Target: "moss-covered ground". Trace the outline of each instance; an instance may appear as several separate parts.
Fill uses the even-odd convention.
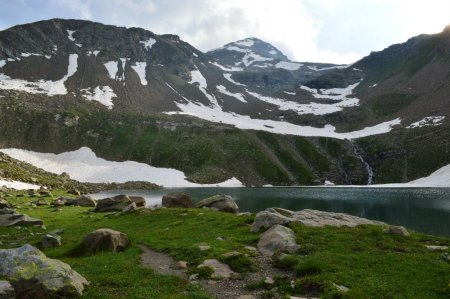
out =
[[[5,198],[16,207],[18,211],[43,220],[47,230],[35,227],[0,227],[0,248],[13,248],[27,243],[37,246],[44,233],[63,228],[61,247],[42,250],[50,257],[60,259],[69,264],[91,282],[82,298],[210,298],[199,285],[191,284],[181,278],[160,275],[140,265],[140,251],[138,245],[143,244],[155,250],[168,253],[177,260],[186,260],[191,270],[206,258],[221,258],[222,254],[232,251],[245,252],[244,246],[256,246],[260,234],[249,233],[249,226],[253,220],[253,216],[241,216],[202,209],[162,209],[151,211],[146,209],[130,214],[88,213],[89,208],[77,207],[62,207],[59,211],[50,206],[33,206],[29,203],[37,199],[26,196],[20,197],[14,196]],[[450,263],[443,259],[444,252],[433,252],[426,249],[425,245],[450,245],[450,238],[429,236],[415,233],[408,237],[385,234],[380,226],[362,226],[355,228],[311,228],[295,223],[292,228],[302,249],[274,265],[295,272],[296,278],[293,284],[281,278],[275,278],[276,291],[272,288],[263,293],[268,297],[275,296],[283,298],[292,295],[313,295],[329,298],[450,298]],[[100,253],[95,255],[75,257],[69,254],[88,233],[99,228],[111,228],[129,235],[132,246],[122,253]],[[351,288],[346,296],[334,290],[333,283]],[[248,259],[243,259],[244,265],[232,265],[237,269],[249,268]],[[202,242],[211,246],[210,250],[202,251],[197,247]],[[67,194],[53,190],[53,197]],[[52,197],[45,197],[48,202],[52,201]],[[265,287],[257,284],[248,287]]]

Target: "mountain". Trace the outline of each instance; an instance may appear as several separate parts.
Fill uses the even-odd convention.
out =
[[[158,167],[169,167],[183,171],[189,180],[200,183],[214,183],[236,177],[246,185],[280,185],[321,183],[327,180],[343,184],[366,184],[373,169],[373,182],[404,182],[425,176],[450,162],[448,138],[449,64],[449,28],[439,34],[418,36],[405,43],[374,53],[351,65],[340,65],[290,61],[280,50],[254,37],[227,44],[204,54],[175,35],[157,35],[144,29],[110,26],[88,21],[54,19],[13,27],[0,32],[0,115],[1,119],[0,148],[14,147],[37,151],[58,153],[89,146],[99,157],[115,161],[132,160]]]

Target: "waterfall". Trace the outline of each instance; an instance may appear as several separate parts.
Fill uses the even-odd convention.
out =
[[[367,185],[371,185],[373,181],[373,170],[371,166],[365,161],[362,155],[361,156],[362,151],[356,143],[351,139],[349,141],[351,144],[355,155],[358,157],[365,167],[367,171],[368,177]]]

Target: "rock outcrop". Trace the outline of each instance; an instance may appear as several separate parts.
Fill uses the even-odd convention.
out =
[[[125,195],[118,195],[111,198],[107,198],[101,199],[97,201],[97,205],[95,209],[96,212],[117,211],[121,211],[125,208],[130,204],[132,203],[132,202],[129,196]]]
[[[70,205],[80,206],[85,207],[96,207],[97,203],[95,199],[90,196],[86,195],[82,195],[74,199],[67,200],[67,204]]]
[[[0,249],[0,276],[7,277],[14,288],[18,298],[32,298],[36,299],[51,298],[63,298],[81,296],[85,288],[89,283],[85,278],[75,271],[67,264],[61,261],[46,257],[44,253],[29,244],[13,249]]]
[[[230,278],[234,273],[228,265],[220,262],[216,259],[208,259],[204,261],[198,266],[199,268],[206,267],[213,269],[213,273],[211,274],[211,278],[216,279],[223,279]]]
[[[0,215],[0,227],[3,226],[25,226],[32,225],[39,226],[43,225],[43,221],[39,219],[30,217],[30,216],[23,214],[3,214],[5,215]]]

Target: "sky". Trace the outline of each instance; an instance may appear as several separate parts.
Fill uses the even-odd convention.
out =
[[[0,31],[12,26],[52,18],[69,18],[90,20],[108,24],[129,27],[141,27],[159,34],[176,34],[200,50],[205,51],[220,47],[227,43],[249,37],[257,37],[274,45],[295,61],[326,62],[344,64],[353,62],[367,55],[372,51],[379,51],[392,44],[404,42],[409,38],[424,33],[428,34],[441,32],[445,26],[450,24],[450,0],[263,0],[29,0],[0,0]]]

